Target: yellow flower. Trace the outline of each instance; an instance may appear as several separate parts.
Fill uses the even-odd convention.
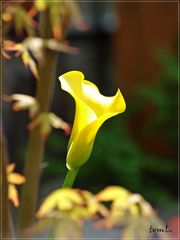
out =
[[[89,158],[92,151],[93,146],[96,135],[99,129],[104,122],[108,119],[120,113],[125,111],[126,105],[123,97],[119,89],[118,90],[115,96],[109,97],[103,96],[99,91],[96,85],[84,79],[84,75],[78,71],[71,71],[66,73],[59,77],[61,84],[61,88],[65,91],[72,95],[75,101],[76,105],[75,119],[70,140],[68,145],[67,164],[68,169],[72,170],[77,169],[86,162]]]
[[[12,202],[15,207],[18,207],[19,205],[19,201],[18,192],[15,185],[20,185],[24,183],[25,183],[25,177],[17,173],[13,172],[15,168],[15,164],[13,163],[9,164],[8,164],[6,168],[7,175],[8,189],[8,199]]]

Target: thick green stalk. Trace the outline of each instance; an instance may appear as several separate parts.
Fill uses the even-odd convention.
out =
[[[35,214],[38,196],[38,191],[41,169],[41,163],[43,159],[45,143],[45,139],[40,136],[39,128],[35,128],[31,131],[30,131],[27,149],[27,156],[25,164],[24,174],[26,178],[26,182],[23,186],[21,198],[19,218],[18,225],[18,233],[21,234],[23,230],[30,226],[33,222]],[[40,113],[49,111],[50,105],[51,105],[54,86],[54,81],[56,64],[56,60],[57,54],[50,50],[44,48],[44,62],[39,67],[39,71],[40,79],[37,86],[36,98],[40,106]],[[49,19],[49,13],[50,12],[46,11],[41,14],[40,25],[40,37],[45,39],[46,38],[51,38],[52,34]]]
[[[80,169],[76,169],[74,170],[68,170],[67,174],[64,181],[63,187],[66,188],[71,188],[73,185],[76,177],[79,170]]]

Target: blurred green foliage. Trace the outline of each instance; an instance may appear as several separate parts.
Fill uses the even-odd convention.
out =
[[[174,147],[177,149],[177,138],[178,110],[178,60],[172,54],[167,51],[163,49],[157,49],[155,56],[156,60],[160,63],[162,68],[161,73],[155,85],[143,85],[139,88],[137,93],[136,100],[131,104],[130,109],[131,115],[136,114],[146,108],[147,103],[152,103],[155,109],[155,113],[153,117],[149,123],[146,127],[149,131],[148,133],[157,131],[162,133],[168,137]]]
[[[138,90],[135,96],[128,103],[128,107],[126,113],[122,116],[110,120],[100,129],[96,139],[93,151],[89,161],[84,165],[79,173],[76,183],[77,187],[85,188],[93,191],[97,191],[108,185],[118,184],[134,192],[139,192],[150,201],[156,203],[163,203],[168,202],[175,197],[176,188],[177,150],[177,115],[178,103],[177,99],[178,95],[177,90],[178,80],[177,71],[178,67],[176,58],[163,49],[159,49],[156,53],[156,58],[162,66],[162,72],[156,84],[157,85],[142,85]],[[139,126],[139,130],[145,137],[158,132],[162,138],[166,138],[171,149],[172,154],[168,156],[151,152],[144,149],[134,136],[128,122],[133,116],[141,113],[150,102],[154,108],[154,113],[145,126]],[[59,134],[54,132],[49,138],[47,144],[47,152],[45,160],[48,164],[44,172],[44,177],[55,175],[59,175],[63,178],[66,172],[65,161],[68,139]],[[61,157],[58,156],[61,151]]]

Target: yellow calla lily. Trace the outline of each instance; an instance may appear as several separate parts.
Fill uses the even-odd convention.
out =
[[[68,169],[72,170],[77,169],[86,162],[89,158],[92,151],[93,146],[96,135],[99,129],[104,122],[108,119],[120,113],[125,111],[126,105],[123,97],[119,89],[118,90],[115,96],[109,97],[102,95],[96,85],[84,79],[83,73],[76,71],[70,71],[60,76],[59,79],[61,83],[61,88],[65,91],[69,93],[74,98],[76,105],[75,119],[70,140],[68,146],[68,152],[66,162]]]

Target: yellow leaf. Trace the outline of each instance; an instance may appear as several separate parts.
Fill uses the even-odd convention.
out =
[[[6,167],[7,174],[9,174],[9,173],[13,172],[13,171],[15,168],[15,163],[10,163],[12,164],[8,164]]]
[[[22,60],[25,66],[29,67],[29,68],[37,80],[39,80],[39,76],[36,63],[35,62],[30,55],[26,49],[25,51],[23,51],[21,56],[22,58]]]
[[[59,190],[58,197],[57,206],[59,210],[67,210],[71,209],[74,205],[79,205],[83,204],[83,201],[81,197],[78,193],[71,189],[66,188],[62,188],[64,189]]]
[[[37,218],[41,218],[48,214],[49,213],[56,207],[57,199],[57,191],[56,191],[52,193],[44,200],[44,201],[41,205],[37,213],[36,214]]]
[[[45,10],[47,8],[47,4],[45,0],[35,0],[34,4],[36,9],[41,12]]]
[[[91,193],[87,191],[81,191],[82,193],[82,195],[85,200],[87,207],[86,206],[87,211],[89,214],[89,216],[92,216],[98,213],[99,213],[103,216],[107,216],[109,213],[109,212],[103,205],[99,203],[98,199]]]
[[[13,171],[15,167],[15,163],[11,163],[6,166],[7,175],[8,187],[8,199],[13,203],[15,207],[18,207],[19,205],[18,190],[17,192],[15,185],[13,184],[17,184],[19,185],[24,183],[25,181],[25,177],[17,173],[14,173]]]
[[[17,173],[10,173],[7,175],[8,183],[19,185],[25,183],[25,177]]]
[[[107,187],[96,195],[97,199],[100,201],[117,201],[119,198],[119,201],[126,201],[126,203],[129,196],[130,196],[130,192],[123,188],[118,186],[110,186],[108,187]]]
[[[15,207],[18,207],[19,206],[19,202],[18,193],[15,186],[11,184],[9,184],[8,187],[8,199],[12,202]]]
[[[16,43],[12,41],[8,40],[4,40],[3,43],[3,49],[6,51],[21,51],[23,47],[24,46],[20,43]]]
[[[131,194],[131,195],[128,200],[129,209],[132,211],[133,214],[133,207],[138,205],[140,209],[140,211],[143,216],[154,215],[155,213],[153,209],[150,204],[146,201],[144,199],[140,194]],[[138,211],[136,210],[135,210],[136,212]]]
[[[12,20],[12,14],[8,13],[9,12],[4,12],[2,15],[2,20],[6,22],[8,22]]]
[[[29,51],[23,51],[22,54],[22,60],[25,66],[28,66],[29,62],[30,56],[28,52]]]
[[[52,211],[56,209],[56,208],[61,211],[66,211],[71,209],[75,206],[73,205],[79,205],[83,204],[83,201],[80,195],[72,189],[64,188],[55,191],[48,196],[44,201],[40,207],[39,211],[38,211],[36,216],[39,218],[43,217],[43,216],[47,215]]]
[[[68,216],[72,219],[78,222],[80,222],[85,219],[88,219],[92,217],[92,214],[90,213],[86,207],[78,206],[74,206],[69,212]]]
[[[37,80],[39,80],[39,74],[37,68],[37,66],[34,60],[32,58],[29,60],[29,64],[28,65],[31,71]]]

